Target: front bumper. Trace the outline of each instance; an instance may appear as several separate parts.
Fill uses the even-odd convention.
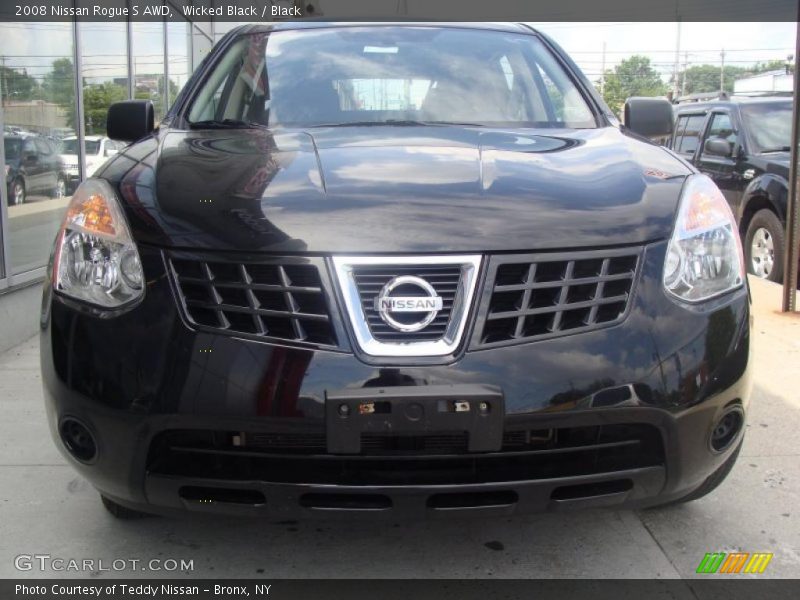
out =
[[[698,307],[682,307],[665,296],[659,280],[665,244],[652,244],[645,252],[643,272],[627,319],[613,327],[536,342],[465,353],[449,365],[368,365],[350,353],[282,347],[190,329],[180,317],[158,248],[139,248],[148,282],[145,298],[138,306],[112,317],[93,314],[45,289],[42,318],[42,367],[47,411],[53,438],[70,462],[105,495],[122,504],[150,512],[198,511],[300,518],[341,514],[394,518],[465,514],[499,514],[597,506],[646,506],[679,498],[697,487],[727,459],[741,440],[741,433],[720,453],[708,445],[713,425],[733,405],[747,413],[749,390],[749,302],[746,288]],[[353,455],[331,454],[325,446],[328,398],[350,391],[373,388],[376,395],[406,388],[442,389],[455,385],[487,386],[502,392],[503,447],[492,452],[471,452],[451,440],[433,455],[383,447]],[[74,459],[60,442],[59,427],[66,416],[85,423],[97,441],[97,457],[88,464]],[[241,441],[265,436],[273,441],[253,447]]]

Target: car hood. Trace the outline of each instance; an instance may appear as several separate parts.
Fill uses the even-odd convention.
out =
[[[275,252],[370,253],[503,251],[636,244],[669,237],[681,185],[690,170],[662,148],[625,135],[616,129],[511,131],[479,128],[381,127],[331,128],[278,132],[262,130],[166,131],[119,154],[98,174],[119,184],[134,235],[141,242],[173,247]]]
[[[770,152],[766,153],[761,153],[756,155],[751,158],[751,162],[756,166],[765,172],[775,174],[788,179],[790,171],[791,157],[789,152]]]
[[[59,154],[60,159],[66,163],[78,163],[78,156],[74,154]],[[85,158],[87,163],[95,163],[100,162],[101,157],[95,154],[87,154]]]

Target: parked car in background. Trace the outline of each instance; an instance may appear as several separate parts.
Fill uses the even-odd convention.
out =
[[[45,138],[36,136],[4,135],[5,171],[8,188],[8,205],[22,204],[31,193],[47,194],[53,197],[64,197],[66,189],[66,177],[61,159],[53,143]]]
[[[729,202],[738,222],[748,271],[756,276],[776,282],[783,281],[784,242],[789,173],[792,118],[792,98],[732,97],[728,100],[677,105],[674,109],[675,125],[670,144],[672,149],[714,180]]]
[[[104,163],[107,158],[116,154],[124,145],[103,136],[85,136],[86,176],[90,177]],[[67,177],[67,189],[70,194],[80,182],[80,177],[78,165],[78,146],[79,142],[77,137],[72,136],[63,139],[61,146],[61,158],[65,166]]]

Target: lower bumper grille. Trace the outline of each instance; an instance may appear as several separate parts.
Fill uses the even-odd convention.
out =
[[[659,429],[645,424],[610,425],[506,432],[502,452],[464,455],[465,435],[455,434],[422,436],[425,440],[401,440],[396,436],[371,436],[360,456],[341,456],[321,453],[324,434],[291,439],[299,434],[280,434],[282,441],[278,445],[276,438],[251,445],[246,441],[256,435],[227,432],[175,431],[160,433],[151,446],[148,467],[153,474],[238,481],[354,485],[415,485],[460,484],[519,481],[597,474],[660,465],[665,461]]]

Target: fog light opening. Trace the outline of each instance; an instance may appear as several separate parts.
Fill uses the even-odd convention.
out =
[[[78,420],[72,417],[67,417],[62,420],[59,428],[60,437],[65,447],[72,456],[81,462],[88,463],[93,461],[97,455],[97,444],[95,439],[88,427]]]
[[[717,452],[721,452],[727,449],[738,436],[744,422],[744,414],[739,406],[734,405],[725,411],[712,428],[710,439],[710,445],[713,451]]]

